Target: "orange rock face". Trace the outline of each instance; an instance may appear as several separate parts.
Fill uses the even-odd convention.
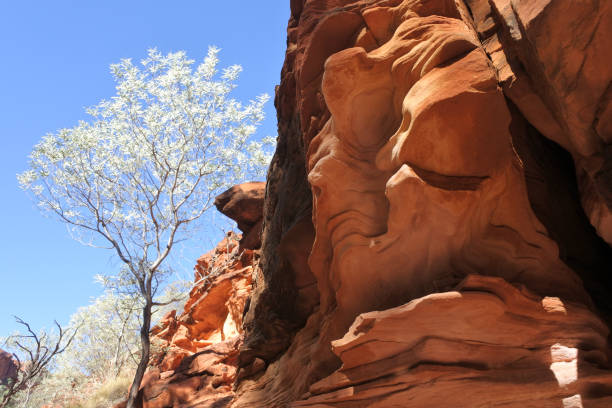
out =
[[[153,350],[150,368],[143,379],[138,405],[147,408],[176,407],[226,407],[233,398],[233,388],[238,376],[238,353],[243,340],[243,319],[252,290],[253,269],[259,257],[262,211],[265,183],[252,182],[235,186],[217,197],[214,203],[220,211],[237,222],[244,235],[230,233],[211,251],[198,259],[195,267],[194,285],[182,312],[170,311],[151,331]],[[247,374],[254,374],[254,368],[242,371]],[[262,370],[260,359],[255,369]]]
[[[487,11],[487,1],[471,0],[497,21],[496,33],[483,33],[483,42],[497,69],[501,72],[500,79],[505,93],[532,124],[544,135],[560,144],[573,156],[578,174],[584,209],[598,232],[608,243],[612,243],[612,152],[610,147],[612,140],[612,68],[609,51],[612,47],[612,26],[604,22],[612,21],[612,7],[611,3],[558,1],[545,0],[523,1],[492,0]]]
[[[144,408],[151,408],[191,406],[222,406],[233,398],[233,385],[237,378],[238,364],[238,351],[243,339],[242,321],[247,301],[251,292],[252,275],[257,251],[239,248],[240,236],[230,233],[216,248],[199,259],[195,268],[195,285],[190,294],[183,311],[179,316],[175,310],[166,315],[151,331],[154,348],[153,366],[147,373],[143,381],[140,399]]]
[[[313,407],[612,407],[612,352],[609,326],[612,321],[612,92],[612,2],[554,0],[291,0],[287,54],[275,100],[279,122],[279,140],[263,195],[263,185],[248,183],[232,188],[215,201],[220,211],[236,220],[246,236],[241,242],[229,236],[216,250],[199,259],[195,279],[199,282],[180,317],[170,313],[153,332],[166,346],[142,391],[145,406]],[[258,247],[261,227],[261,256],[245,248]]]
[[[263,208],[265,189],[265,183],[261,182],[250,182],[234,186],[215,198],[214,204],[219,211],[230,218],[236,221],[239,229],[243,232],[243,237],[240,242],[241,247],[249,249],[259,248],[261,245],[261,235]]]
[[[518,288],[499,278],[470,275],[454,291],[432,294],[388,310],[364,313],[357,318],[343,338],[332,342],[333,351],[342,361],[342,367],[334,373],[312,385],[306,399],[290,405],[294,407],[343,407],[347,406],[392,407],[396,406],[433,407],[455,406],[476,407],[573,406],[606,407],[612,405],[612,396],[597,394],[595,384],[610,384],[612,372],[604,368],[609,366],[609,356],[604,353],[609,329],[583,305],[566,303],[557,298],[536,296],[523,287]]]
[[[493,0],[361,0],[291,0],[287,54],[276,98],[279,121],[279,145],[268,176],[261,264],[256,270],[255,291],[245,321],[246,336],[239,359],[246,372],[263,360],[267,370],[240,377],[233,407],[333,406],[344,407],[382,406],[604,406],[611,405],[608,326],[612,318],[612,253],[608,229],[612,189],[609,144],[611,66],[611,5],[600,2]],[[470,390],[462,402],[451,399]],[[601,359],[587,357],[593,350]]]

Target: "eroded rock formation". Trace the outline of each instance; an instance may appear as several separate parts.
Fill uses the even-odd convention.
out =
[[[253,249],[261,247],[261,237],[265,183],[263,182],[250,182],[234,186],[225,192],[216,197],[214,204],[219,211],[228,217],[236,221],[238,227],[243,233],[240,243],[241,247],[248,249]]]
[[[610,59],[612,6],[601,2],[494,0],[383,0],[373,1],[291,0],[287,55],[276,99],[279,121],[279,147],[269,172],[264,217],[262,261],[256,273],[256,289],[245,322],[246,336],[239,364],[248,369],[256,357],[267,361],[267,371],[241,380],[233,406],[412,406],[509,406],[604,406],[610,402],[608,325],[612,316],[612,257],[609,234],[609,145],[611,63]],[[449,397],[471,381],[491,393],[457,402]],[[574,364],[579,374],[566,381],[556,374],[557,363]],[[558,314],[546,311],[551,298],[571,312]],[[454,344],[458,349],[454,361],[450,356]],[[593,360],[585,355],[593,352],[602,358]],[[506,353],[507,361],[492,352]],[[345,349],[357,350],[348,358]]]
[[[516,287],[499,278],[471,275],[453,291],[430,294],[393,309],[364,313],[357,318],[343,338],[332,342],[333,352],[342,359],[342,367],[331,375],[312,385],[307,398],[291,405],[297,407],[323,407],[364,406],[373,407],[428,406],[437,407],[454,406],[477,407],[515,406],[578,406],[579,402],[590,407],[606,407],[612,403],[612,396],[601,396],[600,384],[609,384],[612,379],[612,371],[605,369],[609,358],[600,351],[606,348],[608,328],[583,305],[565,304],[558,298],[536,296],[523,287]]]
[[[218,198],[217,207],[226,214],[245,213],[238,223],[245,237],[235,251],[248,258],[194,291],[182,317],[171,315],[154,332],[171,347],[151,373],[163,390],[188,383],[197,399],[166,400],[161,406],[302,407],[612,407],[612,353],[609,328],[612,321],[612,59],[612,3],[599,1],[543,0],[291,0],[287,53],[276,97],[279,132],[278,146],[268,174],[262,218],[249,209],[250,185],[238,186]],[[249,233],[262,225],[260,262],[250,266]],[[217,263],[211,255],[198,261],[202,271]],[[226,302],[245,305],[239,317]],[[215,381],[216,372],[231,373]]]
[[[243,340],[243,319],[252,288],[253,267],[258,263],[259,253],[264,183],[245,183],[236,186],[217,197],[215,204],[219,210],[236,221],[243,234],[228,233],[214,249],[199,258],[195,267],[194,286],[181,313],[171,311],[151,330],[153,349],[152,365],[144,377],[138,403],[144,408],[181,407],[223,407],[233,400],[233,389],[238,377],[238,352]],[[254,365],[259,370],[263,369],[263,360]],[[252,373],[243,370],[243,375]]]
[[[612,47],[612,3],[592,1],[581,2],[542,0],[535,1],[523,0],[474,0],[467,3],[479,12],[474,17],[485,49],[491,57],[499,76],[499,81],[507,97],[514,103],[529,122],[548,138],[558,143],[571,154],[576,165],[584,209],[598,232],[608,243],[612,243],[612,151],[610,147],[612,143],[612,69],[609,51]]]
[[[202,406],[222,406],[233,398],[233,386],[237,378],[238,364],[238,350],[242,340],[242,320],[245,306],[251,291],[252,273],[255,251],[239,248],[240,236],[230,233],[216,248],[199,259],[195,269],[195,285],[181,314],[177,316],[176,311],[171,312],[151,331],[154,350],[150,368],[144,378],[140,396],[142,407],[147,408]]]

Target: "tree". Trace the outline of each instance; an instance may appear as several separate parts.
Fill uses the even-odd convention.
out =
[[[118,377],[126,370],[136,366],[139,347],[138,331],[140,324],[138,309],[142,307],[140,299],[107,291],[85,307],[81,307],[71,318],[70,327],[80,327],[70,347],[58,360],[58,365],[62,370],[73,373],[79,377],[86,377],[90,382],[102,383],[113,377]]]
[[[27,334],[16,334],[11,336],[6,340],[6,344],[16,351],[12,354],[17,364],[17,374],[16,378],[9,379],[8,383],[0,400],[0,408],[5,408],[19,392],[24,392],[26,396],[21,406],[27,406],[30,393],[49,368],[54,358],[64,352],[71,343],[77,331],[73,329],[70,335],[70,331],[64,331],[59,324],[54,322],[58,330],[55,336],[43,331],[39,335],[33,331],[28,323],[15,316],[17,322],[25,327]]]
[[[139,313],[143,299],[107,290],[88,305],[80,308],[71,316],[69,327],[78,329],[69,347],[55,359],[51,368],[46,370],[26,391],[16,394],[11,405],[26,408],[37,408],[42,406],[111,407],[117,402],[112,396],[116,395],[123,399],[128,385],[124,384],[131,374],[132,379],[138,363],[138,353],[140,349],[138,332],[140,325]],[[160,299],[174,299],[185,293],[188,283],[180,281],[166,287]],[[176,303],[172,303],[167,306],[154,308],[153,317],[163,315],[164,309],[181,307]],[[4,390],[0,385],[0,401]]]
[[[128,58],[110,66],[116,83],[117,95],[86,111],[94,118],[91,123],[81,122],[75,127],[45,136],[30,155],[30,169],[17,176],[21,186],[34,194],[41,209],[54,215],[69,226],[77,239],[87,244],[111,249],[123,265],[118,275],[107,280],[116,287],[130,288],[141,297],[143,305],[140,332],[141,356],[129,394],[128,407],[132,408],[149,360],[151,315],[161,283],[172,269],[167,260],[176,243],[187,238],[197,222],[212,205],[216,194],[249,175],[262,174],[269,160],[263,147],[270,139],[260,143],[249,141],[264,116],[263,107],[269,96],[262,95],[244,105],[228,97],[242,68],[236,65],[217,71],[219,49],[211,47],[203,63],[192,69],[193,62],[182,51],[164,56],[153,48],[138,68]]]

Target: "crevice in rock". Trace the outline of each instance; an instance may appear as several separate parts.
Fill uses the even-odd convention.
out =
[[[558,245],[560,259],[579,275],[597,307],[609,326],[612,322],[612,249],[597,233],[589,221],[581,205],[574,164],[571,155],[556,143],[546,138],[526,120],[510,100],[506,100],[513,117],[510,128],[515,149],[523,163],[529,200],[534,213],[547,230],[550,236]]]
[[[409,165],[418,176],[429,184],[433,186],[441,189],[455,191],[468,190],[473,191],[477,190],[481,183],[489,177],[471,176],[461,176],[441,174],[418,167],[413,164]]]
[[[307,180],[305,158],[305,149],[298,112],[289,113],[287,109],[296,109],[295,105],[284,105],[278,93],[274,104],[277,106],[279,135],[277,148],[268,173],[264,208],[261,261],[255,279],[255,288],[245,320],[245,343],[241,348],[239,360],[241,368],[246,366],[259,357],[268,363],[275,360],[289,345],[295,333],[304,323],[302,317],[296,320],[296,301],[298,293],[293,280],[293,272],[288,261],[279,256],[278,251],[284,236],[302,219],[311,217],[312,209],[312,194]]]

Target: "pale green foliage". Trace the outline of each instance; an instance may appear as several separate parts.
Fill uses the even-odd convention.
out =
[[[138,332],[140,328],[140,314],[142,307],[142,299],[110,291],[106,291],[103,295],[94,300],[90,305],[80,308],[71,318],[70,326],[80,328],[71,345],[57,360],[57,365],[64,370],[68,370],[85,376],[90,380],[101,383],[118,376],[126,370],[134,371],[140,350],[140,340]],[[187,284],[183,282],[177,282],[168,286],[159,299],[160,303],[172,299],[180,299],[176,302],[171,302],[166,306],[154,308],[153,313],[155,317],[160,317],[168,311],[179,307],[182,303],[181,296],[186,293]]]
[[[269,96],[263,95],[244,105],[229,97],[241,68],[235,65],[218,72],[218,48],[211,47],[205,60],[195,68],[183,51],[164,56],[153,48],[138,68],[128,58],[110,67],[117,84],[117,95],[87,110],[94,120],[90,123],[81,121],[76,127],[45,136],[30,155],[30,169],[17,176],[20,185],[34,194],[43,210],[55,214],[72,228],[79,239],[89,244],[103,243],[116,250],[132,275],[147,275],[137,268],[156,270],[167,255],[166,249],[187,236],[186,225],[198,219],[211,205],[216,193],[247,177],[262,176],[270,157],[263,146],[272,143],[268,138],[261,143],[249,141],[263,117],[263,106]]]
[[[34,383],[29,386],[25,389],[16,394],[14,402],[15,406],[22,408],[38,408],[52,401],[64,402],[64,397],[67,397],[73,390],[72,376],[67,373],[60,370],[53,373],[46,372]],[[67,390],[69,394],[63,394]]]
[[[107,381],[94,391],[92,395],[84,398],[84,402],[74,405],[75,408],[109,408],[125,399],[127,390],[132,380],[129,376],[120,376]]]
[[[70,318],[70,327],[79,328],[69,347],[54,361],[52,372],[46,372],[28,392],[26,401],[26,393],[17,394],[16,400],[17,406],[37,408],[46,404],[90,408],[112,407],[119,400],[124,399],[139,358],[140,342],[138,332],[141,323],[139,317],[143,301],[137,297],[107,291],[86,306],[81,308]],[[160,297],[160,301],[181,298],[189,284],[185,282],[180,281],[168,286]],[[154,316],[161,317],[172,308],[180,308],[182,300],[154,309]]]
[[[41,382],[31,389],[28,395],[24,392],[18,394],[12,406],[23,408],[39,408],[44,405],[57,405],[65,407],[84,408],[110,408],[117,403],[125,399],[127,391],[132,380],[133,373],[127,371],[116,377],[112,376],[99,383],[85,377],[76,377],[63,371],[46,375]]]
[[[24,408],[31,407],[39,407],[43,403],[36,398],[44,388],[43,383],[50,377],[50,373],[56,369],[57,358],[69,347],[76,333],[74,328],[64,329],[55,321],[55,330],[41,330],[36,334],[29,325],[20,318],[15,317],[16,321],[25,329],[24,333],[17,332],[3,340],[3,347],[13,353],[17,366],[17,376],[9,381],[0,401],[0,407],[16,406]]]
[[[108,378],[117,376],[126,369],[132,370],[135,366],[140,346],[138,331],[140,327],[139,315],[142,307],[138,298],[117,294],[107,291],[87,306],[81,308],[72,316],[70,325],[79,329],[70,348],[65,351],[58,359],[57,364],[61,369],[77,373],[99,383],[104,382]]]
[[[148,361],[150,341],[147,335],[155,308],[180,299],[170,295],[158,300],[158,289],[173,270],[166,260],[175,244],[189,237],[194,226],[211,206],[216,195],[237,182],[263,175],[269,160],[265,147],[273,142],[267,138],[257,143],[250,140],[263,117],[263,107],[269,96],[262,95],[244,105],[229,97],[242,68],[236,65],[218,71],[218,49],[211,46],[204,61],[195,68],[183,51],[164,55],[153,49],[138,67],[127,58],[110,67],[116,82],[116,96],[87,110],[93,119],[44,137],[30,155],[30,169],[17,176],[21,187],[33,194],[42,210],[56,216],[70,227],[76,238],[87,244],[113,249],[122,263],[117,275],[102,277],[101,281],[108,287],[125,296],[120,302],[132,302],[132,309],[141,309],[141,355],[131,389],[129,406],[133,402]],[[99,312],[109,327],[99,327],[82,313],[78,316],[86,337],[75,340],[88,351],[77,350],[57,371],[69,379],[77,366],[90,378],[100,382],[104,373],[119,373],[128,363],[134,353],[133,338],[126,339],[121,323],[129,324],[131,333],[133,320],[101,311],[106,306],[98,303]],[[78,381],[72,381],[70,386],[79,387]],[[95,344],[105,344],[97,349]]]
[[[2,385],[0,385],[0,400],[2,400],[7,391],[7,390],[6,386]],[[13,405],[9,403],[8,407],[10,407]]]
[[[51,371],[46,373],[28,393],[17,394],[17,402],[24,406],[39,407],[45,404],[59,404],[63,406],[82,403],[86,406],[113,406],[100,404],[105,395],[110,394],[109,387],[122,387],[120,398],[125,396],[130,380],[126,380],[134,372],[138,359],[140,344],[138,333],[140,325],[139,315],[142,304],[140,299],[107,291],[87,306],[81,308],[71,317],[70,326],[78,330],[70,346],[55,360]],[[96,401],[94,405],[84,404],[88,397]]]
[[[189,297],[189,292],[194,286],[193,281],[187,281],[183,279],[178,279],[165,286],[163,292],[158,298],[158,305],[153,308],[153,324],[156,324],[164,315],[173,310],[181,311]]]

